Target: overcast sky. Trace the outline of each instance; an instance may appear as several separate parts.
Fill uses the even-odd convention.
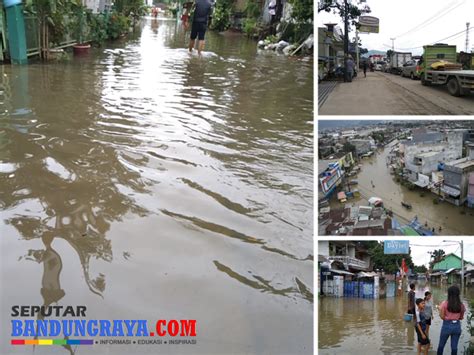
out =
[[[442,237],[438,237],[434,238],[416,238],[410,239],[411,255],[415,265],[424,265],[428,267],[430,259],[428,252],[438,249],[443,249],[447,254],[454,253],[460,257],[461,255],[461,251],[459,243],[455,243],[449,242],[443,243],[442,240],[458,240],[458,238]],[[467,261],[474,262],[474,241],[464,239],[464,259]]]
[[[465,39],[466,21],[471,23],[469,52],[474,45],[474,0],[366,0],[372,11],[369,15],[380,18],[380,33],[360,34],[362,46],[370,50],[384,50],[391,49],[392,43],[390,39],[395,37],[395,50],[411,52],[415,54],[422,54],[422,48],[413,48],[436,42],[441,42],[457,46],[458,52],[465,49]],[[344,28],[340,17],[323,11],[317,14],[317,22],[319,27],[326,23],[339,23]],[[464,32],[449,39],[443,39],[462,31]],[[355,37],[354,32],[351,32],[350,38]],[[355,4],[357,0],[348,0]]]

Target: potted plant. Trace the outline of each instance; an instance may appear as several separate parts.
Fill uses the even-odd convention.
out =
[[[87,26],[85,7],[79,1],[73,4],[72,10],[73,14],[72,29],[71,27],[73,37],[77,42],[73,47],[74,53],[78,55],[88,53],[90,49],[91,45],[88,43],[86,38],[88,33]]]

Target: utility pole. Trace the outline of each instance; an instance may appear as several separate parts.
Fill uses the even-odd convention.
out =
[[[349,80],[348,62],[349,48],[349,39],[348,35],[349,27],[348,0],[344,0],[344,32],[345,30],[344,39],[344,66],[345,70],[344,77],[344,82],[348,82]]]
[[[468,21],[466,24],[466,37],[465,52],[468,53],[469,47],[469,34],[470,24]]]
[[[357,27],[356,28],[356,40],[355,38],[356,46],[356,67],[358,71],[359,69],[359,63],[360,61],[359,56],[360,58],[359,51],[359,33]]]
[[[395,51],[394,42],[396,38],[390,38],[390,39],[392,42],[392,51]]]

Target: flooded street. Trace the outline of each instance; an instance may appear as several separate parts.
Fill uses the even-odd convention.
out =
[[[385,207],[392,210],[401,222],[406,223],[410,221],[416,216],[423,225],[427,221],[429,229],[434,227],[437,234],[440,234],[437,228],[442,227],[442,235],[474,235],[474,226],[473,219],[474,213],[471,209],[455,206],[446,202],[435,205],[432,200],[437,196],[429,191],[418,188],[412,191],[398,183],[394,180],[394,176],[389,174],[389,170],[386,165],[386,157],[390,151],[389,147],[383,149],[379,149],[374,157],[362,159],[360,163],[362,166],[361,171],[356,178],[359,183],[356,187],[360,192],[362,197],[366,200],[373,196],[382,198]],[[401,204],[402,201],[412,205],[412,210],[407,210]],[[419,196],[424,191],[424,197]],[[461,214],[461,211],[466,211],[466,214]],[[372,180],[374,184],[374,188],[371,184]]]
[[[243,36],[208,33],[205,52],[202,58],[185,50],[188,36],[175,21],[145,19],[139,34],[92,51],[89,56],[58,63],[0,67],[0,236],[1,318],[0,353],[31,354],[31,348],[9,346],[11,305],[87,305],[87,319],[197,319],[197,345],[126,346],[77,347],[75,354],[115,354],[170,353],[223,354],[228,353],[311,354],[313,350],[313,122],[313,61],[303,58],[293,59],[271,53],[257,53],[256,43]],[[37,347],[35,353],[40,354],[51,349]],[[65,348],[55,347],[56,353],[69,353]]]
[[[323,297],[319,300],[319,347],[318,354],[407,354],[416,353],[417,339],[413,322],[407,322],[403,320],[403,316],[406,312],[407,306],[407,294],[405,291],[401,297],[388,298],[375,300],[371,299]],[[443,287],[422,283],[415,286],[416,297],[421,298],[426,290],[430,290],[433,295],[433,304],[437,305],[447,298],[447,286]],[[428,354],[435,354],[438,346],[442,322],[436,309],[434,309],[434,318],[429,333],[432,346]],[[462,322],[462,333],[458,344],[459,354],[463,354],[468,345],[470,337],[466,318],[467,314]],[[472,300],[474,296],[474,290],[467,289],[462,299],[468,310],[468,300]],[[451,354],[450,342],[449,339],[443,354]]]

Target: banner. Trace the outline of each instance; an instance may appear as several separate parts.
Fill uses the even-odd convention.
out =
[[[384,241],[384,254],[409,254],[409,241],[407,240],[388,240]]]

